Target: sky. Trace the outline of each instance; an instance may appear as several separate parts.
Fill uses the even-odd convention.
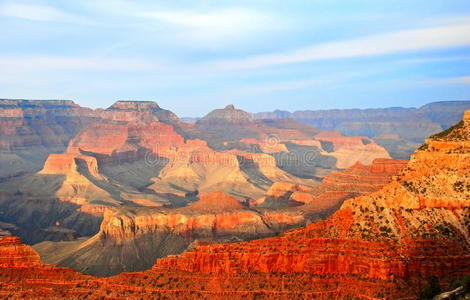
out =
[[[270,111],[277,109],[292,111],[342,108],[417,107],[433,101],[470,100],[470,1],[438,0],[402,0],[386,1],[332,0],[278,1],[274,0],[176,1],[84,0],[78,1],[0,0],[0,98],[37,99],[71,99],[82,106],[107,108],[117,100],[152,100],[183,117],[197,117],[232,103],[237,107],[251,112]]]

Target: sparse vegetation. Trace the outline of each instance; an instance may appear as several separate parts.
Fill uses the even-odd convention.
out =
[[[431,136],[432,139],[441,139],[446,137],[455,130],[456,130],[463,127],[464,125],[463,119],[462,121],[461,121],[455,125],[441,132]]]

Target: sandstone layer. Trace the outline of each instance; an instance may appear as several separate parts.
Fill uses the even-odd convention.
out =
[[[363,296],[394,298],[405,295],[413,295],[414,289],[421,285],[419,281],[430,276],[438,276],[444,282],[459,274],[470,273],[470,239],[468,230],[470,206],[470,177],[468,172],[470,168],[470,113],[466,113],[463,121],[449,130],[428,139],[425,145],[415,152],[408,165],[396,179],[374,194],[347,200],[340,209],[329,218],[302,229],[295,230],[278,237],[238,244],[202,246],[179,256],[158,260],[154,271],[169,270],[186,274],[206,274],[210,277],[247,274],[252,280],[263,280],[263,274],[279,274],[314,274],[320,276],[333,275],[351,280],[359,276],[368,287]],[[377,280],[395,283],[391,286],[384,285],[373,288]]]
[[[390,159],[374,159],[370,165],[364,165],[358,162],[346,170],[333,172],[325,177],[319,185],[314,188],[286,182],[277,182],[273,184],[264,197],[253,201],[253,205],[258,205],[266,207],[279,207],[298,206],[301,210],[306,211],[320,207],[334,207],[342,204],[344,200],[377,191],[386,184],[406,166],[408,160]]]
[[[180,253],[202,242],[236,242],[275,235],[288,229],[305,224],[305,218],[296,211],[268,211],[251,209],[243,205],[236,199],[219,191],[211,193],[202,195],[200,200],[186,207],[174,209],[160,208],[125,207],[116,212],[106,211],[100,230],[97,235],[74,245],[75,250],[70,251],[65,255],[55,247],[54,243],[42,243],[37,249],[43,253],[47,253],[48,259],[44,262],[69,267],[88,274],[102,276],[114,275],[124,271],[141,271],[151,267],[157,258]],[[50,255],[50,250],[57,251],[57,255]]]
[[[110,211],[106,213],[99,234],[88,241],[74,246],[78,251],[71,251],[65,256],[51,244],[47,247],[43,244],[36,249],[49,257],[44,262],[65,266],[93,275],[110,275],[125,271],[136,271],[146,269],[153,265],[156,258],[180,253],[202,241],[209,242],[239,241],[275,235],[288,229],[301,226],[325,218],[336,210],[346,199],[378,190],[405,166],[406,160],[379,159],[369,166],[365,166],[359,163],[347,170],[332,173],[326,177],[324,182],[315,188],[300,184],[285,182],[275,182],[259,203],[255,201],[245,202],[246,207],[236,199],[219,191],[200,194],[200,200],[185,207],[174,209],[159,208],[155,209],[124,208],[114,213]],[[50,255],[50,251],[57,251],[57,255]],[[257,206],[255,209],[246,206]]]
[[[419,298],[424,278],[437,275],[443,288],[449,287],[451,279],[470,272],[470,237],[469,233],[470,215],[470,111],[461,123],[428,139],[424,145],[416,151],[408,164],[394,180],[375,193],[347,200],[337,212],[327,219],[300,229],[295,229],[279,236],[242,243],[198,245],[194,250],[159,260],[152,269],[141,273],[126,273],[107,279],[83,281],[63,280],[59,283],[50,279],[60,275],[39,275],[49,280],[40,281],[42,286],[47,288],[48,295],[86,293],[97,296],[105,292],[111,297],[165,296],[176,298],[199,298],[212,297],[238,299],[247,298],[316,298],[320,299],[343,298]],[[2,291],[17,296],[28,295],[43,296],[38,283],[28,279],[44,273],[35,271],[20,275],[17,267],[0,268],[2,282]],[[71,289],[69,284],[75,284],[75,289]]]

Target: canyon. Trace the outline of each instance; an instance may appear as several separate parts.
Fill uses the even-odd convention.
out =
[[[208,193],[219,190],[244,202],[262,197],[274,182],[288,182],[314,187],[330,172],[351,166],[357,160],[348,158],[355,150],[365,153],[356,159],[367,164],[374,158],[389,158],[387,151],[367,138],[343,137],[337,132],[333,141],[316,140],[315,136],[320,132],[315,128],[292,121],[255,121],[250,114],[230,106],[211,112],[196,125],[182,123],[175,114],[159,107],[157,103],[146,101],[118,101],[109,108],[92,110],[83,108],[68,100],[0,100],[1,139],[3,148],[0,157],[9,163],[1,164],[0,181],[0,229],[20,236],[24,242],[32,244],[47,240],[55,241],[72,240],[85,236],[92,236],[98,232],[106,210],[116,211],[130,206],[178,208],[199,200],[199,193]],[[224,132],[238,132],[236,136],[225,136]],[[355,141],[346,143],[342,139]]]
[[[2,295],[18,298],[32,296],[36,298],[59,297],[141,297],[202,298],[211,297],[239,299],[246,298],[317,298],[321,299],[342,298],[419,298],[427,277],[437,276],[442,287],[447,290],[455,278],[470,273],[470,175],[470,111],[466,111],[461,122],[442,132],[431,136],[411,157],[405,168],[401,169],[402,162],[387,166],[379,161],[372,167],[354,166],[345,176],[366,171],[369,175],[380,170],[398,174],[378,191],[346,200],[337,211],[325,219],[297,229],[290,230],[277,236],[237,243],[203,243],[182,254],[159,259],[151,269],[136,273],[124,273],[106,279],[86,276],[66,268],[50,267],[39,262],[34,250],[21,244],[18,238],[5,237],[0,240],[0,281]],[[243,208],[235,200],[218,192],[202,200],[202,208],[211,207],[234,210]],[[270,192],[276,196],[284,187],[279,185]],[[306,191],[301,186],[290,189]]]
[[[292,119],[301,123],[313,126],[323,131],[336,130],[347,136],[367,136],[386,149],[393,158],[409,158],[413,151],[423,143],[425,138],[449,127],[462,119],[464,111],[470,109],[470,101],[447,101],[430,103],[417,108],[403,108],[353,109],[310,110],[291,112],[278,110],[271,112],[262,112],[253,114],[255,119]]]
[[[337,275],[334,277],[354,281],[360,279],[363,284],[352,284],[357,290],[355,295],[363,296],[393,298],[406,295],[412,295],[422,279],[435,275],[445,284],[449,284],[453,277],[470,272],[470,237],[469,233],[470,187],[470,111],[466,111],[460,123],[441,133],[430,137],[423,146],[414,153],[405,169],[391,182],[375,193],[346,200],[339,210],[325,220],[286,233],[279,237],[259,240],[246,243],[202,246],[178,256],[158,260],[153,271],[170,270],[184,274],[205,274],[209,277],[237,275],[245,275],[253,281],[263,282],[264,276],[281,276],[285,274],[307,274],[320,276]],[[344,289],[338,288],[336,294],[354,296],[343,283]],[[374,290],[377,281],[383,281],[381,288]]]
[[[94,110],[83,108],[68,100],[0,100],[1,139],[3,147],[0,156],[16,167],[2,167],[0,186],[0,230],[17,236],[40,252],[43,262],[68,267],[91,275],[108,276],[127,271],[140,271],[150,268],[158,258],[181,253],[201,243],[239,242],[271,236],[324,219],[338,209],[346,199],[379,190],[404,164],[404,160],[392,160],[387,150],[367,136],[346,136],[335,130],[323,131],[291,119],[260,119],[231,105],[213,111],[193,124],[184,123],[173,113],[150,101],[118,101],[108,108]],[[222,199],[235,199],[242,205],[229,209],[194,209],[206,205],[205,199],[215,193]],[[230,226],[230,230],[218,228],[219,224]]]
[[[289,229],[305,225],[322,219],[336,210],[346,199],[378,190],[406,165],[406,160],[376,159],[369,167],[358,163],[344,171],[336,171],[327,176],[323,182],[315,188],[286,182],[275,182],[267,192],[266,196],[244,205],[233,197],[218,191],[200,195],[200,200],[180,208],[148,207],[144,208],[134,207],[123,208],[115,212],[111,210],[106,211],[98,233],[90,239],[68,242],[74,251],[64,247],[64,252],[57,248],[56,243],[46,241],[33,246],[41,255],[43,262],[72,268],[83,273],[101,276],[113,275],[126,271],[140,271],[150,268],[158,258],[181,253],[201,243],[226,242],[237,242],[276,235]]]

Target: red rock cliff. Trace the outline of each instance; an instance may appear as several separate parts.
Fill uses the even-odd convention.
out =
[[[432,137],[422,148],[415,153],[401,175],[381,190],[373,194],[348,200],[343,204],[342,208],[327,220],[313,224],[303,229],[294,230],[279,237],[238,244],[203,246],[179,256],[158,260],[154,272],[170,271],[194,274],[205,274],[209,277],[245,275],[254,280],[261,280],[263,273],[275,277],[284,274],[312,274],[320,276],[332,276],[355,281],[359,275],[368,287],[361,296],[394,298],[404,294],[413,295],[417,280],[431,276],[439,276],[442,281],[470,271],[470,236],[465,224],[469,224],[470,198],[470,148],[468,142],[470,138],[470,123],[466,120],[449,130]],[[396,283],[385,292],[379,285],[374,288],[374,283],[381,280]],[[341,294],[341,287],[334,293]],[[403,282],[412,282],[403,287]]]
[[[20,267],[24,268],[36,266],[40,263],[40,258],[38,254],[30,247],[21,243],[18,237],[7,236],[7,237],[0,238],[0,268],[16,268]]]

